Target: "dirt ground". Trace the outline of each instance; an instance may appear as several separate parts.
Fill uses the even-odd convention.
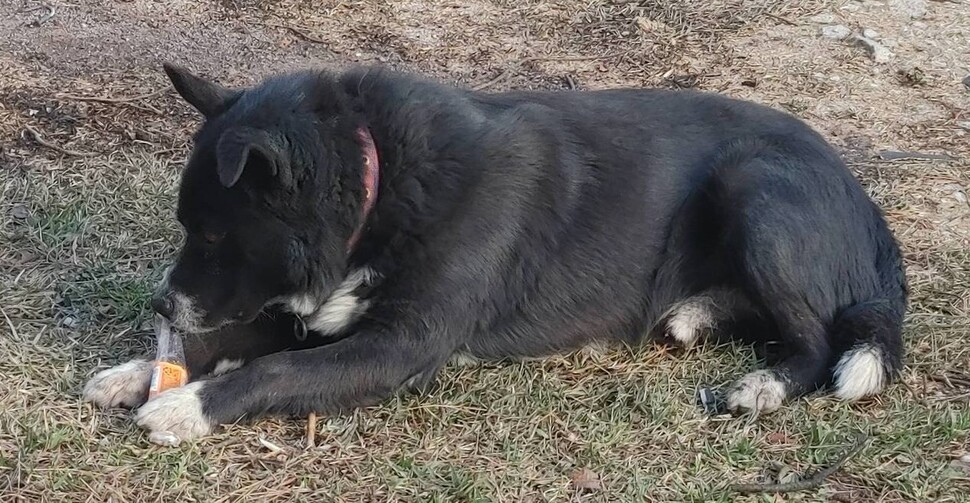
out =
[[[970,3],[963,1],[576,0],[358,1],[318,0],[1,0],[0,19],[0,501],[734,501],[730,483],[788,480],[827,465],[860,430],[871,437],[866,447],[816,490],[782,496],[744,495],[738,501],[970,501],[970,420],[970,83],[960,83],[970,72]],[[482,89],[653,86],[700,88],[764,103],[803,117],[839,147],[889,218],[904,248],[913,300],[906,331],[908,354],[902,381],[878,397],[848,405],[823,395],[799,400],[773,415],[756,418],[706,417],[694,403],[698,386],[724,383],[757,365],[749,347],[724,347],[673,351],[660,346],[562,357],[546,361],[445,369],[438,387],[423,397],[403,397],[345,416],[321,418],[314,447],[306,446],[306,419],[280,419],[230,427],[220,434],[175,450],[152,446],[125,411],[97,411],[78,400],[80,388],[92,372],[151,350],[146,296],[181,238],[172,212],[177,181],[198,116],[170,92],[159,68],[163,61],[177,62],[228,84],[243,85],[284,69],[380,62]],[[874,52],[838,32],[864,33],[883,48]]]

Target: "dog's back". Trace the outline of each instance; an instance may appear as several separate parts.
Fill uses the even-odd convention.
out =
[[[478,320],[479,333],[467,341],[465,351],[479,357],[532,356],[573,348],[599,338],[639,339],[659,322],[673,338],[687,344],[718,325],[729,326],[743,339],[756,332],[783,348],[772,371],[753,373],[740,382],[729,400],[734,408],[772,409],[785,397],[805,393],[834,380],[838,394],[852,399],[877,391],[900,366],[902,317],[905,307],[905,285],[897,247],[881,215],[829,145],[807,125],[789,115],[762,106],[705,93],[651,90],[473,93],[390,75],[388,86],[433,86],[450,99],[430,105],[421,97],[425,121],[411,121],[401,127],[427,127],[419,133],[434,140],[434,159],[447,159],[459,189],[463,224],[496,235],[486,263],[500,271]],[[753,402],[762,394],[766,405]]]

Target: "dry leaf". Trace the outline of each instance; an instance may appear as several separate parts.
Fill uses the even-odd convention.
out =
[[[576,489],[602,490],[602,484],[597,474],[588,468],[582,468],[573,472],[570,477],[572,486]]]
[[[780,432],[774,432],[767,435],[766,440],[767,444],[786,444],[790,443],[790,439],[784,433]]]

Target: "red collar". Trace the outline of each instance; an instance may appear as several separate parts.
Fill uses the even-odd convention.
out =
[[[347,243],[348,253],[352,250],[360,238],[369,215],[375,205],[378,193],[380,168],[377,150],[372,136],[367,127],[359,127],[356,132],[356,136],[362,148],[364,173],[363,172],[364,200],[362,205],[360,223]]]

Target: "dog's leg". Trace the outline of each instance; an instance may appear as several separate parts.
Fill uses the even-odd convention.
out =
[[[751,372],[733,384],[727,395],[727,408],[734,412],[745,412],[766,413],[776,411],[786,399],[799,396],[812,391],[823,385],[828,375],[828,362],[832,355],[832,351],[826,339],[824,328],[820,323],[810,321],[806,323],[782,325],[781,339],[779,343],[785,347],[786,356],[769,368]]]
[[[774,344],[772,359],[774,363],[770,368],[751,372],[735,383],[727,394],[727,408],[734,412],[768,413],[778,409],[786,399],[799,396],[813,391],[825,384],[829,374],[828,369],[833,353],[822,322],[805,303],[798,289],[786,284],[783,275],[770,275],[771,286],[762,285],[763,291],[771,293],[761,298],[770,298],[772,302],[762,302],[762,311],[772,322],[775,332],[772,337]],[[761,262],[761,267],[765,267],[766,262]]]
[[[292,332],[293,320],[288,316],[280,314],[271,317],[262,317],[251,324],[226,328],[212,333],[197,335],[188,335],[184,337],[185,352],[191,382],[209,375],[220,375],[235,369],[260,356],[292,347],[298,344]],[[137,407],[147,400],[153,364],[150,358],[139,358],[96,373],[86,384],[82,393],[83,399],[101,407]]]
[[[168,392],[149,402],[138,411],[136,419],[139,425],[152,431],[170,431],[183,440],[205,435],[218,424],[234,422],[242,418],[255,418],[267,413],[299,415],[311,412],[332,413],[376,403],[387,398],[402,387],[419,387],[428,382],[446,361],[453,348],[430,337],[403,331],[397,334],[374,327],[370,329],[363,328],[353,335],[332,344],[310,349],[277,353],[264,356],[233,372]]]
[[[781,195],[767,194],[741,206],[733,217],[738,220],[728,225],[734,230],[728,235],[735,257],[727,262],[738,264],[737,273],[738,286],[775,331],[771,336],[772,367],[751,372],[736,382],[727,394],[727,407],[734,412],[768,413],[778,409],[786,399],[800,396],[822,387],[828,379],[834,352],[827,333],[827,325],[837,309],[837,289],[841,280],[838,276],[839,257],[829,250],[838,244],[825,244],[828,229],[823,216],[815,215],[816,208],[788,203],[789,199],[800,202],[809,198],[795,198],[783,190]],[[795,188],[783,187],[798,194]]]

